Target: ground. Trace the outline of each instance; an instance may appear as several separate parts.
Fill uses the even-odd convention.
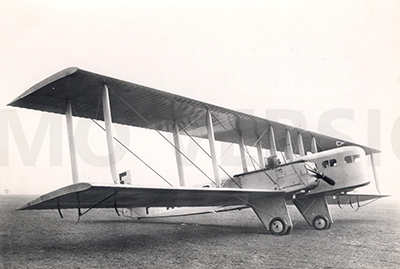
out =
[[[64,210],[64,219],[60,218],[56,210],[34,211],[14,211],[34,197],[21,196],[0,196],[0,268],[236,268],[400,268],[400,205],[391,198],[382,199],[357,211],[348,205],[342,209],[336,206],[330,208],[335,221],[330,230],[318,231],[308,226],[294,207],[289,207],[295,226],[291,235],[285,236],[274,236],[264,229],[252,210],[246,210],[197,216],[154,220],[132,220],[117,216],[114,210],[94,210],[82,217],[78,224],[76,210]]]

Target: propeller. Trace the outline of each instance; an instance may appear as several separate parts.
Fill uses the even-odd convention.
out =
[[[314,177],[318,178],[316,179],[321,179],[325,181],[328,184],[332,186],[336,185],[335,184],[335,181],[331,178],[325,175],[321,172],[319,172],[315,169],[311,169],[311,168],[306,166],[306,169],[310,172],[314,174]]]

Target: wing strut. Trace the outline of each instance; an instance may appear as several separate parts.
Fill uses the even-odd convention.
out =
[[[305,152],[304,148],[303,139],[302,135],[299,133],[298,132],[297,143],[300,156],[304,156],[306,155]]]
[[[212,179],[189,158],[170,141],[162,134],[160,130],[155,127],[151,127],[151,129],[155,130],[161,137],[173,147],[184,157],[196,168],[205,176],[211,181],[214,182]],[[113,92],[122,102],[145,122],[150,126],[151,126],[150,122],[145,118],[127,102],[122,97],[117,94],[117,92],[113,91]],[[169,182],[168,184],[169,184],[172,186]]]
[[[270,126],[269,131],[269,135],[270,151],[270,156],[273,157],[277,157],[275,137],[274,135],[274,131],[272,126]]]
[[[242,163],[243,173],[247,173],[248,171],[247,165],[245,152],[244,148],[245,146],[244,142],[244,138],[240,135],[239,140],[239,145],[241,161]]]
[[[113,139],[135,157],[147,167],[163,180],[169,185],[172,187],[173,185],[166,179],[153,168],[142,159],[117,138],[114,135]],[[92,119],[91,119],[93,123],[94,123],[100,128],[104,131],[106,131],[104,127],[99,124],[99,123]]]
[[[183,131],[198,147],[211,159],[212,159],[212,157],[197,141],[188,133],[187,133],[184,128]],[[233,182],[240,188],[242,188],[234,179],[222,166],[218,165],[218,166]],[[214,184],[215,182],[210,179]],[[236,137],[239,138],[240,136]]]
[[[174,122],[173,129],[173,134],[175,149],[176,159],[178,171],[180,186],[185,186],[185,181],[184,174],[183,170],[182,157],[180,153],[181,151],[180,146],[179,131],[179,127],[177,123],[178,122]]]
[[[79,181],[78,167],[77,162],[76,151],[73,127],[72,106],[70,101],[67,102],[66,117],[67,129],[69,145],[70,156],[72,175],[72,179],[74,184],[78,183]]]
[[[380,192],[378,184],[378,180],[375,168],[374,153],[371,151],[370,157],[371,163],[372,168],[374,177],[375,185],[376,189],[380,195]]]
[[[114,149],[113,137],[112,126],[112,119],[110,106],[109,93],[107,85],[104,85],[102,98],[103,110],[105,124],[106,130],[107,144],[108,148],[109,158],[110,167],[112,178],[115,184],[118,184],[119,182],[117,174],[116,163]]]
[[[253,146],[255,146],[257,147],[257,151],[258,155],[259,163],[260,168],[265,168],[265,163],[263,155],[263,148],[262,139],[267,132],[268,132],[268,128],[261,134],[263,135],[259,136],[256,142]]]
[[[221,182],[219,176],[217,158],[215,148],[215,141],[213,125],[211,113],[207,110],[206,117],[206,121],[208,137],[210,148],[211,157],[212,161],[214,176],[216,183],[217,188],[221,188]]]
[[[259,160],[259,164],[261,168],[265,168],[265,164],[262,150],[262,142],[260,139],[257,144],[257,151]]]
[[[287,129],[286,134],[286,150],[285,148],[286,158],[289,159],[290,161],[294,161],[293,147],[292,145],[290,132]]]
[[[316,140],[314,136],[312,137],[311,146],[311,151],[313,154],[318,152]]]

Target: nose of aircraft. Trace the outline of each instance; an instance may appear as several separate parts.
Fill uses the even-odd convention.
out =
[[[321,172],[318,172],[318,171],[315,166],[310,166],[310,165],[306,163],[305,166],[305,167],[310,174],[314,177],[318,179],[322,179],[323,180],[328,184],[332,186],[336,185],[335,184],[335,181],[331,178],[325,175]]]

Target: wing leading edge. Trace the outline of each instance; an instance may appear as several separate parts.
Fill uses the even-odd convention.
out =
[[[271,191],[247,189],[185,188],[159,187],[138,187],[127,185],[108,185],[85,183],[79,183],[70,185],[41,196],[22,207],[20,210],[43,209],[87,208],[122,208],[145,207],[179,207],[210,206],[219,206],[248,205],[250,201],[278,195],[284,195],[283,191]]]
[[[283,151],[286,146],[286,135],[288,130],[294,139],[300,133],[304,142],[305,151],[311,151],[312,138],[316,138],[318,151],[331,149],[341,145],[353,145],[362,147],[368,154],[380,152],[368,147],[298,128],[235,111],[166,92],[90,72],[73,67],[61,71],[35,85],[13,101],[8,105],[61,114],[65,114],[67,103],[71,101],[73,108],[73,116],[100,120],[104,120],[103,112],[99,107],[102,91],[105,84],[110,90],[110,99],[113,122],[121,124],[159,130],[160,131],[172,132],[175,123],[193,137],[207,138],[206,115],[207,110],[213,115],[214,134],[217,141],[233,143],[238,143],[238,135],[242,137],[245,145],[254,146],[257,141],[261,140],[263,148],[269,149],[269,140],[268,135],[264,135],[271,125],[274,130],[277,148]],[[299,153],[297,147],[293,148],[295,154]]]

